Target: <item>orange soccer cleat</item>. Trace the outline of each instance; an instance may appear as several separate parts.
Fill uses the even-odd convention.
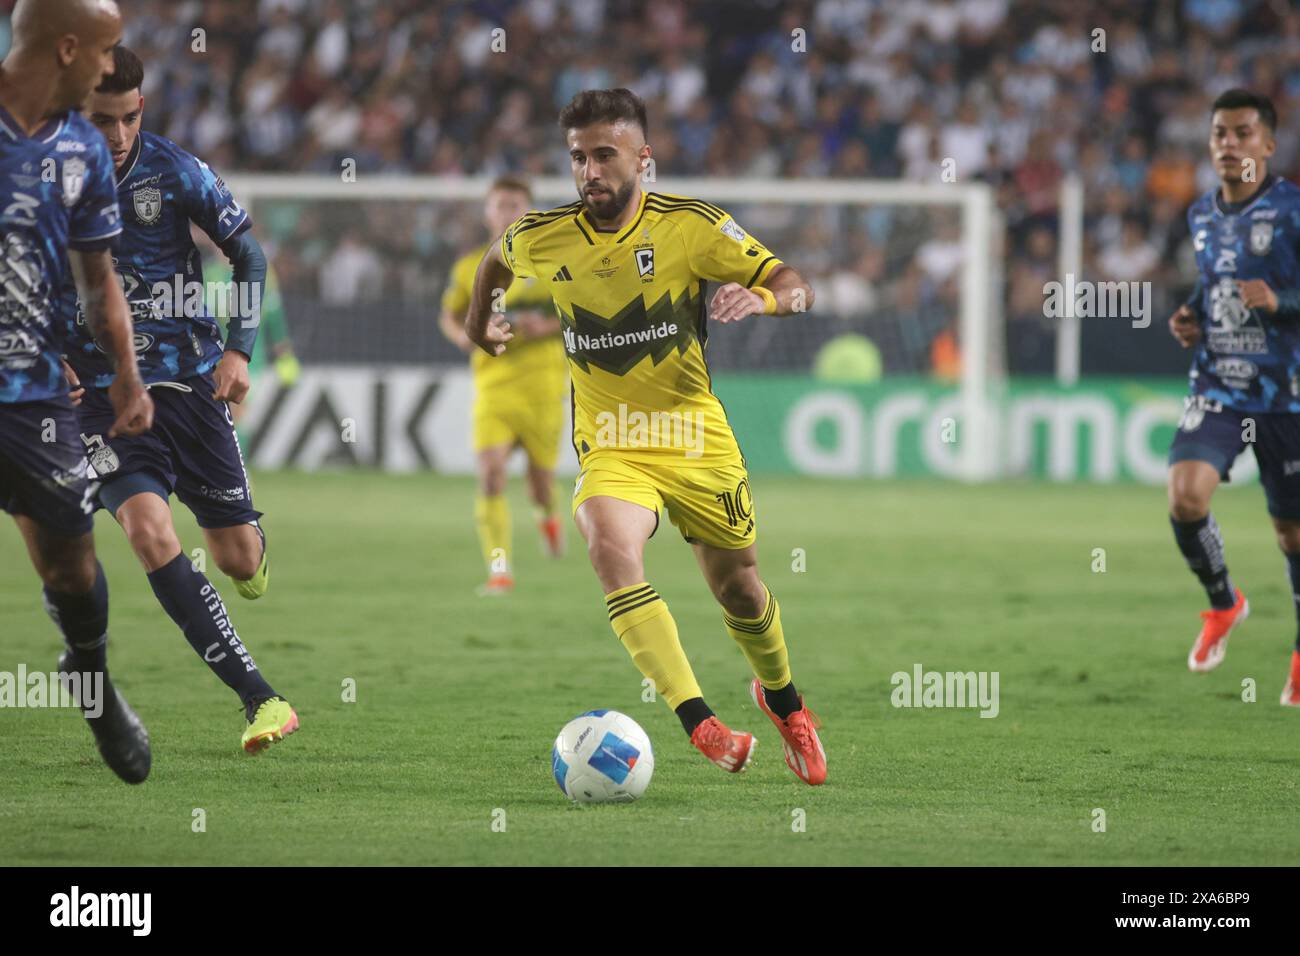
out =
[[[783,721],[767,704],[760,681],[756,677],[750,685],[750,695],[754,702],[772,721],[782,734],[785,759],[788,766],[804,782],[814,786],[824,783],[827,778],[826,755],[816,731],[821,725],[820,719],[805,706],[801,695],[799,699],[801,709]]]
[[[1281,697],[1281,704],[1285,706],[1293,706],[1300,707],[1300,651],[1293,651],[1291,659],[1289,676]]]
[[[556,514],[539,520],[538,526],[543,538],[544,551],[547,556],[553,558],[562,557],[564,552],[564,539],[562,522]]]
[[[753,734],[733,731],[728,728],[715,716],[711,716],[696,727],[690,736],[691,743],[715,764],[730,773],[737,773],[744,770],[749,764],[755,743]]]
[[[475,591],[479,596],[484,597],[502,596],[510,593],[514,587],[514,581],[513,576],[507,573],[498,573],[490,575],[485,584],[479,586]]]
[[[1204,623],[1188,658],[1188,668],[1195,672],[1208,672],[1217,667],[1225,657],[1228,637],[1233,629],[1249,616],[1249,604],[1241,590],[1237,588],[1235,605],[1230,609],[1202,611],[1200,615]]]

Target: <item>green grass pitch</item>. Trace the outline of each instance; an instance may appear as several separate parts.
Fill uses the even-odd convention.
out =
[[[125,787],[101,764],[78,713],[65,710],[0,710],[0,858],[12,864],[957,864],[1288,864],[1300,857],[1300,714],[1277,705],[1295,629],[1287,580],[1256,488],[1222,490],[1216,503],[1234,577],[1254,606],[1218,672],[1194,676],[1184,663],[1204,599],[1171,542],[1161,489],[1070,485],[823,482],[754,476],[762,570],[780,599],[796,680],[823,718],[831,781],[813,791],[784,768],[777,733],[746,699],[746,662],[725,633],[689,550],[666,522],[647,549],[648,576],[670,604],[708,699],[726,722],[759,735],[755,764],[745,775],[727,776],[695,753],[664,703],[642,703],[640,677],[608,627],[600,591],[570,525],[570,554],[558,563],[542,559],[518,482],[512,486],[519,588],[509,599],[481,600],[469,480],[365,474],[257,474],[254,485],[272,545],[272,588],[265,600],[245,604],[213,569],[239,630],[270,681],[298,707],[303,730],[257,759],[239,751],[242,712],[159,609],[120,532],[101,514],[97,537],[112,589],[112,672],[152,732],[155,769],[143,787]],[[566,719],[595,706],[625,710],[645,727],[656,747],[656,775],[644,799],[629,806],[570,807],[550,779],[550,743]],[[0,532],[0,670],[53,668],[59,646],[15,530]],[[928,670],[1000,672],[1000,715],[982,720],[974,710],[893,708],[890,676],[919,662]],[[188,512],[177,518],[187,548],[202,544]],[[1257,681],[1257,701],[1242,701],[1244,679]],[[806,572],[792,571],[793,549],[805,549]],[[344,679],[356,680],[356,702],[342,701]],[[1093,572],[1095,548],[1105,549],[1106,573]],[[195,808],[206,812],[206,832],[192,831]],[[1094,808],[1105,810],[1105,832],[1093,832]]]

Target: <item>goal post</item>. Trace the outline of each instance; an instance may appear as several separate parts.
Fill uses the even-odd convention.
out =
[[[1002,286],[1003,225],[990,187],[982,183],[920,183],[886,180],[734,178],[663,178],[642,184],[646,189],[701,198],[725,208],[742,226],[807,275],[819,294],[810,316],[753,320],[743,332],[710,333],[710,367],[724,337],[740,336],[723,347],[728,363],[719,373],[770,374],[809,373],[828,341],[867,329],[868,348],[881,347],[885,381],[896,377],[930,381],[930,343],[951,312],[961,362],[951,432],[943,475],[974,481],[993,479],[1000,470],[996,405],[1005,376]],[[384,243],[418,220],[435,248],[424,268],[431,275],[448,273],[457,237],[472,234],[483,240],[478,210],[492,177],[356,176],[253,174],[226,177],[236,199],[247,207],[273,250],[284,243],[328,243],[363,220]],[[388,323],[414,330],[421,307],[435,341],[438,302],[429,297],[420,303],[386,289],[382,299],[358,305],[355,321],[378,333]],[[398,367],[459,361],[440,341],[379,353],[367,340],[362,361]],[[308,328],[307,366],[318,348],[324,365],[345,363],[347,329],[327,323],[328,328]],[[952,278],[941,281],[917,268],[917,255],[943,223],[955,222],[959,239],[936,251],[940,271],[951,261]],[[544,209],[576,198],[574,182],[562,176],[532,179],[533,205]],[[918,275],[923,298],[895,316],[879,292],[900,275]],[[278,225],[281,210],[311,208],[322,235],[298,236]],[[859,325],[834,311],[855,295],[875,302]],[[808,323],[806,335],[790,327],[760,329],[765,322]],[[290,322],[311,327],[317,310]],[[834,289],[821,287],[830,270],[835,270]],[[848,261],[859,254],[865,266]],[[956,302],[943,300],[950,288]]]

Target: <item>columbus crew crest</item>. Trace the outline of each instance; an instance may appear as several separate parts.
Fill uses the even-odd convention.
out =
[[[634,253],[638,271],[638,276],[642,277],[654,275],[654,251],[653,247],[637,248]]]
[[[152,224],[159,218],[162,206],[162,198],[160,190],[156,188],[150,187],[139,189],[133,193],[134,208],[137,219],[143,224]]]
[[[1271,250],[1274,228],[1272,223],[1267,221],[1252,223],[1249,240],[1251,252],[1256,255],[1266,255]]]

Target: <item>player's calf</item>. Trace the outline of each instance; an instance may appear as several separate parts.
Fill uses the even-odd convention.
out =
[[[250,522],[229,527],[204,529],[205,537],[218,568],[234,582],[237,592],[246,599],[254,600],[264,595],[269,587],[269,561],[265,535],[259,524]]]

